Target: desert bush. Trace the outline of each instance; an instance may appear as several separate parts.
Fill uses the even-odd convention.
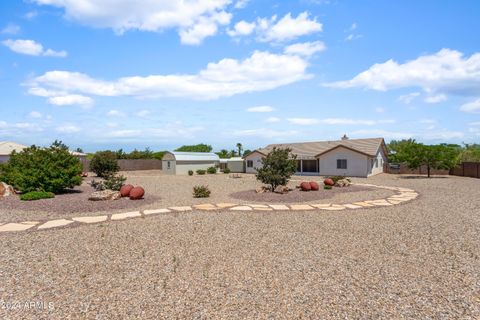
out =
[[[217,173],[217,169],[214,167],[210,167],[207,169],[207,173],[210,174],[215,174]]]
[[[36,200],[54,198],[55,196],[55,194],[51,192],[37,191],[33,191],[20,195],[20,200],[27,201],[32,201]]]
[[[26,193],[33,191],[42,191],[56,193],[60,193],[65,190],[81,184],[82,164],[78,158],[70,154],[68,147],[61,142],[55,141],[49,148],[42,148],[35,146],[29,147],[18,153],[12,152],[8,163],[0,167],[0,180],[11,185],[17,190]]]
[[[94,172],[97,176],[101,177],[105,177],[109,175],[113,174],[119,171],[119,167],[116,153],[109,151],[102,151],[95,153],[90,163],[90,170]]]
[[[120,191],[121,187],[123,186],[126,179],[123,175],[119,175],[109,174],[105,176],[104,180],[99,181],[91,180],[90,184],[96,191],[100,191],[108,189],[116,191]]]
[[[331,190],[332,188],[332,186],[330,185],[325,185],[322,187],[326,190]]]
[[[193,170],[189,170],[188,173],[189,176],[192,176],[194,174]]]
[[[223,172],[225,173],[223,174],[228,174],[232,171],[228,168],[225,168]]]
[[[338,181],[346,178],[343,176],[331,176],[333,177],[329,177],[329,179],[333,180],[334,184],[338,183],[336,182]]]
[[[296,163],[296,156],[291,154],[291,149],[273,148],[273,151],[268,154],[262,161],[263,167],[257,170],[256,178],[263,183],[267,184],[271,186],[271,190],[275,190],[276,187],[280,185],[287,185],[290,178],[296,171],[297,166]]]
[[[199,175],[205,175],[206,171],[207,170],[199,169],[195,171],[197,172],[196,173]]]
[[[196,198],[206,198],[210,196],[211,192],[208,187],[209,186],[201,185],[199,186],[194,186],[193,191],[193,197]]]

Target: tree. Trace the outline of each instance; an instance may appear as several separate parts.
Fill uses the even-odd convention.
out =
[[[56,141],[48,148],[41,148],[34,145],[19,152],[12,152],[8,163],[4,165],[0,168],[0,180],[12,185],[16,189],[25,193],[35,191],[40,191],[56,193],[60,193],[65,190],[81,184],[82,165],[79,159],[71,154],[67,146],[60,141]]]
[[[443,144],[439,145],[424,145],[420,143],[416,143],[413,139],[407,142],[409,143],[405,143],[395,152],[395,157],[397,161],[406,163],[409,168],[416,169],[424,165],[427,167],[427,176],[430,177],[431,169],[450,169],[456,166],[460,159],[459,150],[455,147]]]
[[[242,145],[241,143],[237,143],[236,146],[238,150],[238,156],[240,157],[242,154]]]
[[[262,161],[263,167],[257,170],[256,178],[263,183],[270,185],[271,190],[274,191],[277,186],[282,185],[286,185],[291,177],[296,171],[297,167],[296,160],[296,155],[291,155],[291,149],[274,148]]]
[[[220,150],[220,151],[216,153],[219,157],[220,158],[224,159],[226,158],[230,158],[230,154],[227,149],[224,149]]]
[[[183,152],[211,152],[212,150],[212,149],[211,145],[203,144],[199,144],[195,145],[185,145],[178,148],[174,151]]]
[[[464,148],[462,148],[461,155],[461,161],[466,162],[480,162],[480,144],[465,144]]]
[[[403,148],[406,146],[410,145],[411,143],[415,143],[415,139],[404,139],[402,140],[392,140],[387,146],[388,151],[389,153],[388,157],[390,161],[391,162],[395,163],[396,162],[402,162],[397,159],[397,153]]]
[[[119,171],[119,167],[117,159],[117,153],[108,150],[106,151],[102,151],[96,152],[91,161],[90,162],[90,170],[97,174],[97,176],[102,177],[106,177]]]
[[[79,153],[83,153],[83,149],[79,147],[78,147],[74,150]]]

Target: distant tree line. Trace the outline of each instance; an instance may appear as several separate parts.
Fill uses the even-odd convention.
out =
[[[388,145],[390,163],[405,163],[410,169],[416,169],[426,165],[428,178],[430,174],[431,169],[443,169],[448,170],[456,167],[459,163],[469,161],[476,162],[480,162],[480,145],[476,144],[466,144],[462,145],[454,144],[448,144],[444,143],[435,145],[427,145],[417,142],[413,139],[403,140],[392,140]]]

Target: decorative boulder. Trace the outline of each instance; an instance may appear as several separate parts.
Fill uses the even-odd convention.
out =
[[[106,190],[93,192],[90,196],[89,199],[91,201],[102,201],[113,200],[117,200],[121,198],[121,193],[117,191],[110,190]]]
[[[331,178],[328,178],[324,180],[324,185],[334,186],[335,183],[334,182]]]
[[[351,185],[351,182],[347,179],[341,179],[336,182],[335,186],[340,187],[347,187]]]
[[[316,191],[320,190],[319,189],[319,184],[317,182],[311,181],[310,184],[311,190]]]
[[[9,196],[15,194],[15,191],[12,186],[9,185],[3,182],[0,182],[0,198]]]
[[[300,185],[301,190],[304,191],[309,191],[311,190],[311,186],[309,182],[302,182]]]
[[[130,184],[126,184],[121,187],[120,192],[122,197],[127,197],[129,196],[131,191],[134,187],[134,186]]]
[[[275,193],[284,194],[288,193],[290,190],[287,186],[281,185],[279,186],[277,186],[274,191]]]
[[[139,186],[132,188],[129,194],[130,199],[133,200],[137,200],[142,199],[145,193],[144,189],[141,187],[137,187]]]
[[[264,193],[269,191],[269,188],[264,186],[259,186],[261,187],[257,187],[255,190],[256,193]]]

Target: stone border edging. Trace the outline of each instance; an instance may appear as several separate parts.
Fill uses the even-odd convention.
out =
[[[55,219],[44,221],[29,221],[6,223],[0,223],[0,233],[12,232],[45,230],[67,226],[75,223],[76,226],[82,225],[124,220],[128,219],[175,212],[184,212],[196,210],[205,211],[216,211],[220,210],[237,211],[298,211],[321,210],[331,211],[350,210],[383,206],[391,206],[410,201],[418,197],[419,193],[412,189],[400,187],[381,186],[370,184],[355,184],[355,185],[379,188],[395,191],[396,194],[386,198],[349,203],[335,204],[330,203],[312,204],[262,204],[210,203],[188,206],[181,206],[150,210],[137,211],[91,216],[82,216],[69,218]]]

